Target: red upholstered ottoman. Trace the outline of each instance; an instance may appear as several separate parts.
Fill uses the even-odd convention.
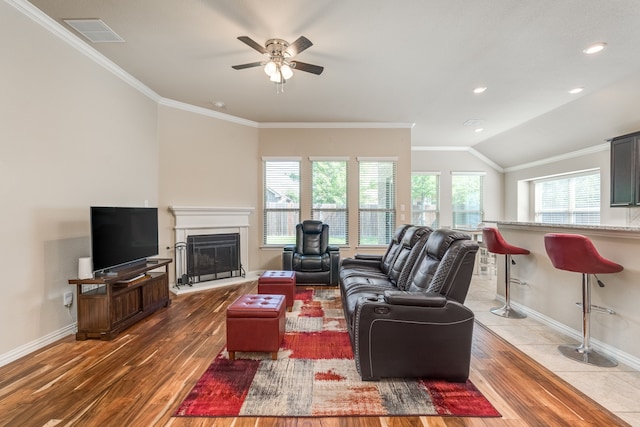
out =
[[[296,288],[296,279],[294,271],[278,271],[266,270],[260,277],[258,281],[258,294],[277,294],[284,295],[286,299],[286,304],[288,311],[292,311]]]
[[[234,360],[236,351],[253,352],[271,352],[273,361],[277,359],[277,354],[285,333],[285,297],[281,295],[262,295],[248,294],[239,297],[227,309],[227,349],[230,360]]]

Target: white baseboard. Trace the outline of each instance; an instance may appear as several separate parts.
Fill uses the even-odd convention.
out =
[[[21,346],[7,353],[0,355],[0,367],[8,364],[46,346],[71,334],[75,334],[77,331],[77,323],[75,322],[71,324],[29,343]]]
[[[525,313],[533,319],[563,334],[572,338],[578,342],[582,342],[582,332],[574,329],[534,310],[520,304],[511,301],[511,305],[520,311]],[[596,350],[611,356],[615,358],[619,362],[636,370],[640,370],[640,359],[619,349],[591,337],[590,342],[591,347]],[[504,303],[504,297],[498,296],[496,299]]]

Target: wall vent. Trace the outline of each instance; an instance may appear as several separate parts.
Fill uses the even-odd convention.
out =
[[[123,42],[126,41],[116,33],[100,19],[64,19],[63,21],[86,38],[93,43],[100,43]]]

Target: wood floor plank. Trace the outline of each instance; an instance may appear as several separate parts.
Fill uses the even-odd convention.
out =
[[[63,426],[115,426],[234,427],[500,427],[540,425],[569,426],[623,426],[627,424],[481,325],[476,323],[473,342],[471,380],[503,415],[498,418],[441,417],[411,417],[261,418],[239,417],[212,418],[172,417],[173,413],[225,344],[225,308],[238,296],[256,291],[256,281],[217,289],[174,296],[172,304],[124,331],[113,341],[76,341],[72,335],[17,361],[0,368],[0,425],[28,427],[52,425]]]

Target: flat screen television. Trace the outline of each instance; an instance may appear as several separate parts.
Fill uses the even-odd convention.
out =
[[[90,207],[91,237],[91,257],[93,265],[93,271],[98,274],[114,272],[121,268],[138,263],[144,262],[147,258],[158,254],[158,215],[157,208],[145,207],[96,207]]]

